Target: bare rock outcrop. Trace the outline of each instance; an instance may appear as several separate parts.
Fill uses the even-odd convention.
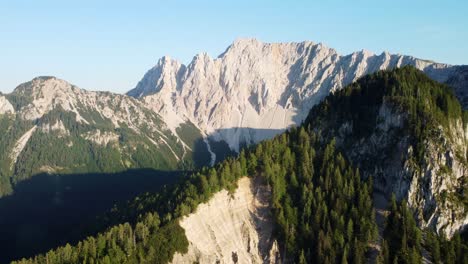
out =
[[[225,190],[218,193],[207,203],[199,205],[196,212],[183,218],[180,223],[184,229],[189,242],[189,248],[187,253],[183,255],[178,253],[174,256],[173,263],[277,263],[279,259],[279,250],[277,241],[272,237],[273,225],[270,203],[271,190],[258,178],[254,179],[244,177],[238,181],[238,187],[234,193],[230,194]]]
[[[416,161],[414,149],[408,136],[401,136],[407,114],[396,111],[384,102],[380,108],[377,119],[378,123],[370,136],[354,143],[345,150],[348,157],[365,172],[374,177],[376,190],[385,193],[389,197],[393,192],[398,199],[405,199],[410,207],[414,209],[420,228],[430,228],[449,237],[468,225],[468,211],[462,199],[468,173],[468,168],[466,155],[468,146],[467,127],[463,127],[463,122],[459,119],[454,119],[448,129],[440,126],[432,131],[434,139],[423,141],[425,152],[422,161]],[[338,143],[345,142],[353,129],[351,124],[347,123],[341,125]]]
[[[14,113],[14,109],[10,102],[4,97],[5,96],[0,95],[0,114],[13,113]]]

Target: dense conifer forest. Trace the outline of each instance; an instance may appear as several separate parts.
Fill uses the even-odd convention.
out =
[[[461,264],[468,263],[468,237],[466,232],[456,234],[450,239],[446,239],[444,236],[435,234],[432,230],[421,230],[418,228],[412,212],[407,206],[405,199],[398,203],[393,195],[389,206],[390,214],[387,219],[382,246],[382,250],[378,258],[379,263],[406,263],[410,264],[415,263],[423,263],[423,258],[434,263]]]
[[[334,263],[340,260],[358,263],[364,261],[368,243],[375,238],[377,232],[372,205],[372,180],[362,181],[358,170],[352,167],[336,149],[333,141],[323,147],[319,145],[315,134],[305,127],[301,127],[258,145],[254,148],[241,152],[238,158],[230,158],[214,168],[206,168],[194,174],[178,185],[157,194],[149,194],[138,198],[122,209],[116,208],[108,217],[114,221],[125,221],[94,237],[90,237],[74,246],[67,245],[29,260],[24,260],[17,263],[167,263],[176,251],[186,252],[188,245],[183,229],[176,223],[180,217],[194,211],[197,205],[208,200],[215,193],[224,188],[234,191],[238,178],[246,175],[264,177],[271,186],[273,207],[278,236],[283,243],[286,258],[299,262],[319,261],[325,263]]]

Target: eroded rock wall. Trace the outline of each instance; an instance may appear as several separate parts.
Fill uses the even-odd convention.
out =
[[[271,213],[270,201],[271,191],[259,178],[253,179],[245,177],[239,180],[237,189],[233,195],[224,190],[218,193],[207,203],[199,205],[196,212],[182,219],[180,223],[185,230],[189,243],[189,252],[183,255],[178,253],[174,256],[173,263],[276,263],[279,259],[279,249],[277,241],[273,237],[273,221]]]

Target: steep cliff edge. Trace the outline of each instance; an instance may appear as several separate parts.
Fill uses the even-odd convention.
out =
[[[189,244],[188,252],[182,255],[178,252],[174,257],[172,263],[270,263],[276,263],[279,256],[278,244],[272,236],[273,226],[273,219],[271,213],[271,190],[259,178],[253,179],[245,177],[239,180],[237,189],[234,194],[230,194],[225,190],[219,192],[206,203],[199,205],[196,212],[185,217],[181,220],[180,225],[184,228]]]
[[[467,183],[468,175],[467,149],[468,143],[468,133],[467,112],[462,109],[458,101],[448,87],[431,80],[421,72],[412,67],[406,67],[391,71],[385,71],[364,77],[345,89],[326,98],[324,102],[313,109],[306,122],[324,138],[336,138],[338,144],[352,162],[363,170],[364,174],[374,176],[376,189],[389,195],[393,192],[399,200],[405,199],[415,213],[420,227],[424,228],[429,227],[450,237],[457,231],[464,228],[468,223]]]

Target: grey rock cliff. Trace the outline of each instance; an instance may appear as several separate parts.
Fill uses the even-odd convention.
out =
[[[425,151],[422,163],[417,161],[409,136],[402,132],[408,115],[399,111],[384,102],[379,109],[377,126],[372,129],[370,135],[354,142],[350,138],[354,126],[349,121],[341,125],[336,134],[338,144],[347,146],[344,150],[348,157],[366,174],[374,176],[375,188],[389,196],[394,193],[399,200],[403,199],[407,200],[409,206],[415,210],[419,226],[423,228],[431,228],[450,237],[456,232],[468,226],[468,212],[461,195],[464,190],[468,176],[468,169],[466,156],[468,144],[468,126],[463,127],[463,120],[454,120],[450,125],[450,130],[440,126],[430,131],[434,138],[423,142]]]
[[[466,66],[453,66],[419,59],[409,56],[384,53],[377,55],[365,50],[346,55],[340,55],[336,51],[321,44],[308,41],[297,43],[263,43],[254,39],[241,39],[236,41],[222,54],[217,58],[212,58],[204,53],[197,55],[190,64],[184,65],[167,57],[160,59],[156,66],[147,72],[141,81],[127,94],[141,99],[149,107],[158,112],[167,123],[174,127],[188,119],[213,139],[226,141],[232,150],[238,150],[243,143],[252,143],[274,136],[290,126],[300,124],[306,117],[311,107],[319,102],[329,93],[341,88],[362,76],[379,70],[411,65],[423,71],[435,80],[451,84],[466,109],[468,105],[468,71]]]

